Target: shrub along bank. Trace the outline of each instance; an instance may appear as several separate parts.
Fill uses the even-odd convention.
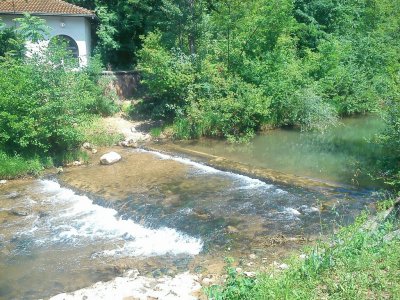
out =
[[[322,129],[334,123],[339,116],[380,111],[397,104],[399,73],[399,27],[400,11],[398,1],[387,1],[363,0],[354,2],[342,0],[313,0],[309,1],[293,0],[218,1],[208,0],[192,1],[160,1],[165,14],[159,15],[159,25],[144,37],[142,49],[136,52],[138,59],[138,69],[143,73],[143,82],[148,90],[145,108],[156,117],[170,120],[174,125],[176,136],[182,138],[205,136],[214,136],[232,139],[247,139],[264,125],[275,126],[296,126],[302,129]]]
[[[91,67],[78,71],[74,71],[74,62],[70,55],[61,44],[51,47],[29,57],[22,56],[20,52],[16,53],[14,49],[20,49],[13,43],[9,42],[9,49],[3,49],[0,58],[0,164],[2,168],[0,177],[12,177],[27,173],[37,173],[43,166],[53,162],[57,164],[62,163],[67,153],[76,151],[83,140],[83,135],[79,130],[79,125],[90,119],[93,115],[107,115],[113,113],[116,108],[112,101],[103,92],[96,75],[99,71]],[[18,37],[19,33],[15,30],[13,34]],[[38,18],[32,22],[41,22]],[[29,17],[30,22],[35,17]]]

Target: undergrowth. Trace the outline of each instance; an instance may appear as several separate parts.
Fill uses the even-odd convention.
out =
[[[0,152],[0,179],[9,179],[27,175],[38,175],[43,168],[42,161],[38,158],[32,158],[30,159],[24,158],[18,155],[8,155],[4,152]]]
[[[289,263],[291,267],[285,271],[272,270],[268,273],[260,274],[254,279],[250,279],[236,272],[232,266],[227,266],[228,278],[224,286],[213,286],[207,289],[206,293],[210,299],[318,299],[400,299],[400,240],[399,235],[388,238],[397,225],[392,222],[386,222],[382,224],[375,230],[368,230],[365,225],[369,216],[364,213],[357,219],[353,225],[344,228],[328,242],[318,244],[307,252],[307,258],[303,260],[296,258],[291,259]]]
[[[112,146],[124,139],[123,134],[110,131],[105,127],[101,117],[95,116],[89,116],[86,120],[79,125],[77,129],[78,131],[83,137],[82,139],[86,142],[88,142],[93,145],[99,147]]]

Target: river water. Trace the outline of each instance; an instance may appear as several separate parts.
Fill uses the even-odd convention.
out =
[[[343,119],[339,125],[323,133],[307,132],[301,132],[291,129],[279,129],[268,131],[255,137],[249,144],[245,145],[228,144],[222,141],[207,139],[178,143],[181,147],[228,158],[232,160],[247,163],[254,166],[267,168],[291,174],[325,180],[342,184],[348,184],[368,188],[372,186],[377,187],[381,183],[373,182],[369,176],[370,168],[380,156],[381,147],[373,142],[374,136],[383,130],[383,123],[379,118],[372,116],[361,116],[359,117]]]
[[[109,280],[129,269],[135,268],[147,276],[174,275],[188,270],[194,273],[215,274],[222,271],[224,257],[231,256],[246,270],[261,270],[292,251],[348,222],[377,197],[366,176],[357,176],[355,185],[352,166],[353,160],[366,161],[372,158],[363,154],[369,145],[364,138],[370,138],[376,128],[372,120],[349,121],[328,138],[280,130],[256,138],[252,145],[228,147],[221,142],[207,141],[179,145],[183,147],[200,150],[253,164],[310,177],[342,183],[330,189],[318,189],[261,180],[214,168],[179,155],[169,155],[154,151],[118,149],[124,160],[112,166],[101,166],[97,163],[100,153],[86,166],[68,169],[60,176],[37,180],[12,181],[0,186],[0,299],[24,298],[36,299],[82,288],[100,280]],[[364,128],[353,136],[358,142],[353,141],[348,130]],[[337,154],[336,162],[328,162],[328,157],[335,157],[335,146]],[[323,140],[328,141],[329,146],[319,148]],[[318,151],[309,142],[318,143]],[[348,146],[346,150],[340,148],[340,143]],[[311,161],[311,155],[315,160],[316,168]]]

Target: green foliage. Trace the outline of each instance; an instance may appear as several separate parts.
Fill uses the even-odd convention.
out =
[[[17,30],[22,36],[26,40],[33,41],[31,42],[36,43],[43,40],[49,35],[50,29],[46,24],[46,22],[44,19],[34,16],[32,16],[25,12],[23,18],[16,18],[15,21],[18,22],[18,26]]]
[[[83,141],[88,142],[93,145],[100,147],[105,146],[112,146],[117,144],[124,139],[123,135],[119,133],[111,132],[103,125],[102,119],[97,116],[86,116],[81,123],[77,126],[77,130],[81,135]]]
[[[233,78],[220,73],[219,75],[217,70],[213,75],[208,75],[207,81],[193,85],[189,95],[190,103],[184,115],[178,115],[175,121],[175,132],[177,137],[182,139],[195,138],[202,136],[224,137],[231,141],[246,141],[254,135],[254,134],[269,117],[269,99],[263,95],[262,91],[253,85],[244,82],[237,77]],[[208,66],[206,73],[210,74],[208,71],[211,66]]]
[[[151,136],[156,137],[160,137],[162,133],[163,130],[162,127],[154,127],[156,128],[152,128],[150,131]]]
[[[267,120],[269,113],[269,100],[260,89],[253,85],[245,82],[239,77],[227,73],[223,65],[206,60],[200,61],[197,56],[186,54],[176,49],[169,51],[162,46],[161,34],[157,32],[147,36],[143,48],[140,53],[141,60],[138,66],[143,76],[143,82],[148,89],[148,95],[153,106],[153,116],[171,119],[175,119],[175,132],[177,138],[185,139],[207,135],[205,136],[225,137],[232,140],[247,139]]]
[[[98,39],[99,39],[98,48],[99,51],[103,57],[107,57],[107,53],[113,50],[117,50],[120,48],[120,44],[115,40],[115,36],[118,31],[115,25],[118,20],[116,13],[108,11],[106,6],[98,6],[96,9],[96,14],[100,21],[100,23],[96,32]]]
[[[16,32],[14,28],[7,28],[4,23],[3,24],[0,18],[0,58],[6,56],[10,56],[20,58],[22,58],[25,52],[25,41],[21,35]]]
[[[392,186],[397,189],[400,187],[400,118],[400,106],[398,101],[394,101],[389,104],[389,108],[386,117],[385,116],[386,126],[385,131],[379,136],[378,141],[380,143],[384,146],[385,151],[381,161],[380,162],[381,172],[377,176],[384,179],[386,183]]]
[[[143,74],[143,82],[148,89],[148,94],[151,99],[154,108],[153,115],[157,117],[169,118],[174,117],[178,110],[182,108],[186,100],[185,98],[188,94],[189,86],[194,83],[195,75],[194,69],[191,60],[191,58],[178,50],[167,51],[161,44],[161,35],[158,31],[150,34],[146,37],[144,47],[139,53],[141,60],[138,66],[138,70]]]
[[[251,298],[251,291],[255,284],[255,280],[252,278],[248,278],[238,274],[236,270],[233,266],[233,262],[234,262],[232,258],[225,258],[226,265],[225,269],[228,277],[227,278],[223,289],[219,286],[214,285],[204,291],[210,299],[218,300],[227,299],[235,299],[240,300],[253,299],[255,298]]]
[[[250,281],[242,275],[228,273],[228,280],[223,287],[215,286],[205,292],[213,299],[348,299],[382,299],[382,295],[390,299],[397,299],[400,295],[400,278],[398,273],[400,268],[400,240],[398,236],[391,240],[386,238],[393,231],[393,224],[389,222],[383,224],[377,229],[372,231],[364,229],[369,215],[362,214],[353,225],[344,228],[329,241],[315,246],[308,252],[305,261],[294,257],[290,262],[290,268],[286,271],[271,270],[269,274],[259,274],[255,280]],[[234,270],[230,270],[228,264],[228,272],[235,272]]]
[[[378,201],[376,204],[377,211],[384,211],[393,207],[396,201],[393,199],[385,199],[387,200]]]
[[[43,168],[41,160],[37,158],[29,159],[24,158],[18,155],[9,155],[4,152],[0,151],[0,179],[10,179],[22,176],[29,175],[38,175]]]
[[[61,57],[67,59],[63,50],[50,48],[48,52],[23,61],[7,57],[0,63],[0,148],[7,153],[17,153],[26,157],[41,156],[55,156],[76,149],[82,141],[82,136],[75,127],[82,122],[86,115],[95,114],[107,115],[113,111],[114,106],[110,100],[104,96],[100,87],[92,81],[88,73],[82,71],[78,72],[69,70],[67,60],[63,60],[64,64],[58,64]]]

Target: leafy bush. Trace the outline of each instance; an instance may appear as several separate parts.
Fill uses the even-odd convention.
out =
[[[143,75],[143,82],[148,89],[149,100],[152,106],[153,116],[174,119],[175,137],[182,139],[204,136],[226,137],[232,140],[247,139],[253,135],[267,119],[268,115],[269,99],[263,95],[262,90],[251,84],[244,82],[240,77],[229,74],[222,65],[207,59],[199,60],[199,56],[187,55],[175,49],[168,51],[161,44],[161,37],[160,32],[147,35],[141,54],[141,60],[138,66]]]
[[[195,79],[194,69],[191,61],[191,57],[178,50],[174,49],[170,51],[166,49],[162,46],[160,32],[151,33],[145,38],[143,48],[139,52],[140,62],[137,69],[142,73],[143,78],[142,82],[147,87],[149,99],[152,102],[153,110],[152,114],[156,117],[169,118],[173,118],[185,103],[188,92],[189,86],[193,84]]]
[[[380,162],[380,172],[376,176],[383,179],[387,183],[397,190],[400,186],[400,118],[400,105],[398,101],[388,102],[389,107],[388,111],[385,117],[386,126],[385,130],[378,138],[378,142],[384,146],[384,152]]]
[[[16,152],[25,155],[52,155],[76,149],[83,138],[75,128],[87,114],[101,114],[106,115],[112,112],[114,108],[112,102],[105,97],[101,89],[92,81],[87,73],[70,71],[65,66],[53,64],[51,59],[54,53],[47,53],[46,56],[51,62],[42,61],[42,57],[22,60],[7,58],[0,62],[0,148],[9,153]]]
[[[15,57],[22,58],[25,52],[25,41],[22,36],[15,31],[14,28],[6,28],[4,22],[3,24],[0,18],[0,57],[11,56]]]
[[[239,274],[233,266],[234,259],[230,258],[225,258],[226,265],[225,269],[227,274],[227,279],[223,288],[215,285],[211,287],[206,289],[206,293],[210,299],[218,300],[227,299],[238,300],[255,299],[251,297],[251,292],[255,285],[255,279],[246,277],[241,274]]]
[[[191,97],[197,97],[192,100],[189,95],[190,102],[184,114],[176,117],[175,124],[175,132],[177,137],[185,139],[203,136],[224,137],[232,141],[246,141],[265,123],[269,116],[269,99],[263,95],[262,91],[254,86],[246,83],[238,78],[224,77],[223,74],[214,74],[216,77],[210,78],[205,82],[191,87],[198,90]]]

